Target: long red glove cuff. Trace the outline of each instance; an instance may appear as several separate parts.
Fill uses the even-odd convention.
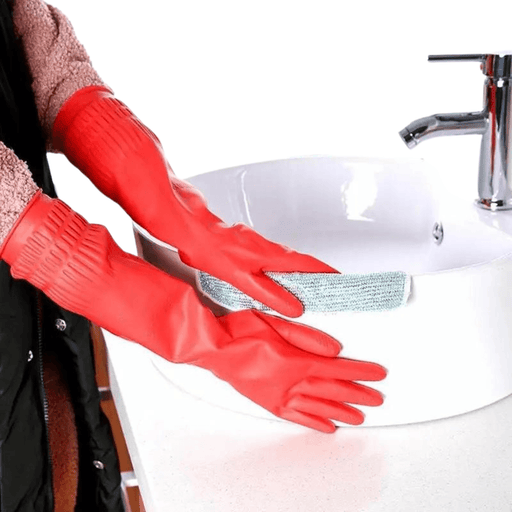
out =
[[[206,202],[202,194],[188,183],[176,178],[166,159],[159,139],[120,101],[116,99],[107,87],[91,86],[79,90],[67,100],[61,108],[54,124],[52,138],[54,147],[59,150],[94,183],[98,189],[121,206],[133,220],[155,236],[172,245],[185,249],[187,238],[194,236],[205,236],[207,229],[212,229],[217,225],[224,225],[222,221],[208,210]],[[164,218],[162,212],[167,214]]]
[[[2,246],[0,256],[10,265],[13,277],[27,280],[64,308],[81,315],[121,337],[133,340],[171,361],[199,363],[199,359],[214,348],[214,344],[226,336],[214,316],[199,300],[191,286],[168,275],[140,259],[121,250],[104,226],[91,224],[60,200],[50,198],[39,191],[27,206]],[[192,341],[201,339],[201,344]]]

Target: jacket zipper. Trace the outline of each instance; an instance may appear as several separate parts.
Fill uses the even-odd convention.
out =
[[[43,350],[42,325],[42,301],[40,291],[36,289],[37,297],[37,313],[38,335],[38,349],[39,371],[41,390],[43,399],[43,403],[45,426],[45,435],[50,467],[50,485],[52,492],[52,497],[54,492],[53,485],[53,465],[51,449],[49,439],[49,407],[44,382]]]

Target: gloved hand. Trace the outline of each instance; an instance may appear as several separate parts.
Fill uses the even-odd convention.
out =
[[[335,339],[315,329],[252,310],[232,313],[218,318],[202,304],[191,286],[161,271],[139,258],[124,252],[118,247],[104,226],[90,224],[60,200],[51,198],[38,191],[22,213],[0,249],[0,257],[10,264],[13,277],[26,279],[62,307],[81,315],[117,335],[137,342],[170,361],[195,365],[209,370],[230,384],[242,394],[279,417],[325,432],[334,432],[333,419],[352,424],[361,424],[365,416],[347,403],[375,406],[382,404],[382,396],[375,390],[354,382],[361,380],[378,381],[386,376],[385,368],[373,363],[337,358],[340,346]]]
[[[98,189],[121,206],[134,221],[158,239],[178,249],[180,259],[186,264],[231,284],[243,292],[278,312],[289,317],[299,317],[303,312],[303,305],[296,297],[266,275],[263,271],[288,272],[339,272],[309,255],[299,253],[285,246],[270,241],[242,223],[229,226],[208,210],[204,196],[188,183],[177,178],[166,160],[161,144],[157,137],[139,121],[125,105],[115,98],[110,90],[104,87],[92,86],[77,91],[62,105],[53,127],[52,138],[53,146],[60,151],[93,182]]]

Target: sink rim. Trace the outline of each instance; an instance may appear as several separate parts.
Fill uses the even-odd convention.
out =
[[[260,161],[250,162],[212,170],[193,175],[188,178],[181,178],[186,181],[196,178],[200,176],[204,176],[223,171],[227,172],[236,169],[244,168],[250,166],[256,166],[281,162],[286,162],[301,161],[311,159],[337,159],[349,162],[356,162],[379,163],[389,164],[393,163],[404,164],[423,165],[427,167],[433,167],[424,158],[411,156],[389,157],[370,157],[324,154],[311,154],[309,155],[302,155],[290,157],[285,157]]]

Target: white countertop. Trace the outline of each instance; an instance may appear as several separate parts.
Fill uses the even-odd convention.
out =
[[[104,331],[109,357],[111,387],[147,512],[229,512],[233,511],[356,512],[511,512],[512,505],[512,396],[477,411],[447,419],[399,427],[341,428],[330,436],[293,424],[250,417],[213,406],[180,390],[165,378],[154,366],[151,353],[142,347]]]

